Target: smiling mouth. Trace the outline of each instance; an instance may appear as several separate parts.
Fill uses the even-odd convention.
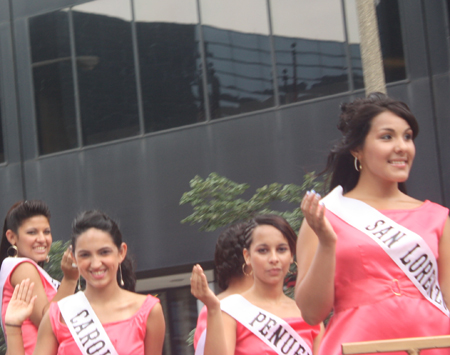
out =
[[[37,252],[42,253],[47,252],[47,247],[45,246],[37,246],[39,247],[34,247],[33,250]]]
[[[94,278],[101,278],[106,274],[106,270],[102,270],[98,271],[93,271],[89,272],[93,275]]]
[[[391,160],[390,159],[389,164],[396,166],[405,166],[407,163],[407,161],[403,160]]]

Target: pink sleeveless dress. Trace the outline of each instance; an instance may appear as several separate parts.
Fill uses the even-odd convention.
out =
[[[236,337],[236,342],[235,355],[252,355],[256,354],[261,355],[276,355],[276,352],[269,347],[261,340],[249,330],[239,322],[237,322]],[[304,321],[301,317],[293,317],[284,319],[305,341],[312,350],[314,340],[320,332],[320,326],[311,326]],[[203,306],[198,318],[196,331],[194,337],[194,348],[196,349],[201,335],[205,329],[207,324],[207,308]]]
[[[419,291],[388,255],[369,237],[340,219],[328,210],[326,214],[337,235],[335,287],[334,313],[328,325],[320,347],[319,355],[336,355],[341,353],[341,343],[400,338],[442,335],[450,335],[450,319],[423,297]],[[449,209],[426,200],[422,205],[414,209],[402,210],[387,210],[381,211],[384,215],[421,236],[427,243],[438,260],[439,240],[448,216]],[[421,355],[450,355],[450,349],[421,350]],[[393,352],[389,355],[404,355],[405,352]]]
[[[37,336],[37,327],[32,323],[30,319],[24,321],[22,326],[22,330],[25,353],[25,355],[32,355],[35,347]],[[24,262],[29,262],[37,267],[37,265],[33,260],[29,259],[18,263],[15,267],[11,272],[9,276],[6,280],[3,291],[2,308],[2,320],[4,324],[4,321],[7,307],[12,296],[14,289],[11,283],[11,275],[17,266]],[[56,290],[42,274],[40,269],[37,268],[46,294],[49,301],[53,299],[56,294]]]
[[[146,325],[148,316],[155,305],[159,302],[158,298],[148,295],[145,301],[136,313],[131,317],[127,319],[110,323],[102,324],[118,354],[121,355],[145,355],[144,341],[146,334]],[[52,303],[49,310],[49,316],[53,332],[55,335],[59,344],[57,355],[80,355],[82,354],[75,342],[67,326],[60,321],[61,317],[61,313],[57,303]]]
[[[204,305],[200,312],[197,320],[197,324],[196,329],[194,335],[194,347],[196,350],[198,342],[203,332],[206,328],[207,324],[207,307],[205,306]]]

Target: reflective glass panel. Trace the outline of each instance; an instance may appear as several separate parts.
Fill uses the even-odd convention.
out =
[[[218,118],[266,108],[274,105],[274,99],[271,54],[269,38],[269,26],[266,1],[256,0],[200,0],[200,7],[207,69],[209,101],[212,118]]]
[[[406,71],[400,20],[399,9],[397,0],[378,0],[376,3],[376,9],[378,21],[378,25],[385,77],[386,83],[406,79]],[[355,89],[363,88],[364,86],[360,46],[360,40],[358,24],[358,17],[355,0],[345,0],[345,5],[349,43],[351,55],[352,71]]]
[[[274,38],[277,68],[277,75],[281,104],[286,104],[341,92],[349,91],[346,48],[342,5],[340,0],[284,0],[282,1],[271,1],[271,8]]]
[[[48,154],[77,147],[77,137],[73,78],[72,71],[68,17],[68,11],[59,11],[33,17],[29,19],[29,29],[32,63],[34,90],[35,110],[37,123],[39,154]]]
[[[129,0],[97,0],[72,8],[75,41],[80,108],[83,134],[83,143],[87,145],[118,139],[135,135],[139,133],[139,124],[136,81],[132,39],[131,18],[131,5]]]
[[[406,71],[401,26],[398,1],[396,0],[380,0],[377,6],[378,28],[379,26],[380,39],[385,75],[385,79],[387,83],[396,81],[406,79]]]
[[[204,98],[202,90],[201,61],[199,51],[198,18],[195,0],[135,0],[134,2],[139,58],[141,87],[146,133],[199,122],[205,120],[204,107]]]

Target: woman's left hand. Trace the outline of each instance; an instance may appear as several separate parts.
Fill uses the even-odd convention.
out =
[[[25,279],[19,284],[15,288],[12,296],[10,301],[9,301],[5,316],[5,325],[20,326],[31,315],[35,301],[38,296],[32,296],[33,292],[34,284],[32,281],[31,284],[29,279]]]

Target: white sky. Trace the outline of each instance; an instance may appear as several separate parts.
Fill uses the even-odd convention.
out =
[[[344,41],[343,14],[340,0],[271,0],[271,8],[274,34],[281,36],[325,40]],[[247,33],[269,34],[267,9],[265,0],[200,0],[202,23],[216,27]],[[194,24],[198,22],[196,0],[134,0],[136,21],[145,22],[168,22],[188,24]],[[95,0],[72,8],[76,11],[94,13],[119,18],[130,21],[132,17],[130,4],[129,0]],[[349,39],[351,43],[359,43],[359,35],[355,0],[345,0]]]

